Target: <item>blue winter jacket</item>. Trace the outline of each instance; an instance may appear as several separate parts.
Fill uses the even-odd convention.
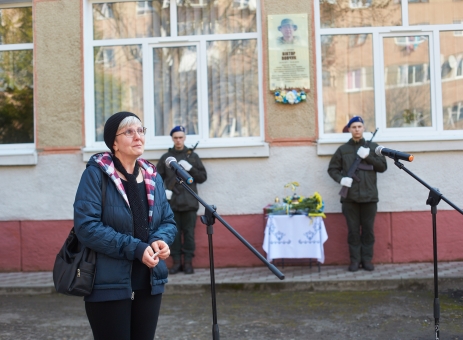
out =
[[[130,298],[132,292],[131,287],[131,277],[132,261],[137,258],[141,259],[143,253],[147,246],[134,236],[132,215],[122,183],[114,168],[110,153],[103,153],[92,156],[82,176],[76,195],[74,206],[74,226],[77,237],[86,246],[97,251],[96,274],[93,290],[108,290],[100,293],[114,299],[114,295],[110,290],[117,291],[118,298]],[[166,198],[162,178],[157,174],[155,166],[147,161],[139,159],[140,168],[144,174],[149,206],[149,226],[150,230],[148,244],[158,240],[163,240],[170,246],[173,242],[177,231],[173,213]],[[153,294],[159,293],[159,286],[167,283],[168,270],[164,261],[160,260],[157,266],[152,269],[151,285]],[[104,209],[102,217],[102,176],[108,176]]]

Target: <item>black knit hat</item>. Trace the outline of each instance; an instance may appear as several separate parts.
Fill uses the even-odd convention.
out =
[[[116,134],[120,124],[126,117],[133,116],[140,120],[141,121],[139,117],[133,113],[129,112],[119,112],[109,117],[105,124],[104,129],[104,139],[105,143],[111,151],[113,154],[114,152],[113,147]]]

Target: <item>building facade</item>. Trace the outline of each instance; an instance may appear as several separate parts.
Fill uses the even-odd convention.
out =
[[[169,133],[173,126],[181,124],[187,128],[187,146],[198,144],[197,150],[208,170],[208,181],[199,186],[200,195],[238,232],[263,254],[264,207],[276,198],[291,194],[284,187],[287,182],[299,181],[298,194],[306,196],[319,192],[324,199],[328,240],[325,244],[326,264],[348,264],[347,231],[338,196],[340,186],[327,175],[328,163],[336,148],[350,138],[341,130],[353,115],[364,116],[367,132],[380,128],[374,140],[382,146],[415,154],[415,161],[404,165],[459,207],[463,207],[463,75],[463,2],[450,0],[315,0],[306,2],[266,0],[117,1],[83,0],[0,1],[0,180],[2,187],[0,198],[0,271],[50,270],[57,252],[72,225],[74,195],[86,162],[92,154],[106,150],[102,134],[105,120],[113,113],[125,110],[139,114],[147,128],[145,157],[155,163],[172,144]],[[388,171],[378,176],[380,199],[376,224],[375,263],[431,261],[433,257],[431,208],[426,205],[429,190],[388,160]],[[306,100],[294,105],[277,103],[268,81],[272,71],[269,67],[268,16],[302,14],[307,17],[310,84]],[[442,200],[437,209],[438,259],[442,261],[463,260],[463,216]],[[218,221],[213,229],[216,266],[257,266],[262,264]],[[198,220],[196,231],[197,253],[194,262],[197,267],[208,267],[207,229]]]

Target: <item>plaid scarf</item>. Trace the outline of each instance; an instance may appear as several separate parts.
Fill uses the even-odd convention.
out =
[[[134,167],[133,174],[129,174],[124,167],[118,158],[114,154],[113,159],[115,167],[119,172],[123,174],[127,181],[126,190],[127,195],[132,213],[134,236],[144,242],[147,242],[149,234],[148,229],[147,213],[146,208],[140,194],[138,187],[137,179],[139,172],[139,165],[136,161]]]
[[[155,185],[155,179],[157,175],[156,168],[154,165],[146,160],[139,158],[137,161],[140,168],[144,177],[145,186],[147,195],[148,203],[148,210],[149,222],[151,222],[153,214],[154,208],[154,192],[156,188]],[[120,178],[115,169],[115,166],[112,158],[112,154],[108,152],[93,155],[92,158],[101,168],[109,177],[115,185],[118,191],[129,206],[130,208],[130,203]]]

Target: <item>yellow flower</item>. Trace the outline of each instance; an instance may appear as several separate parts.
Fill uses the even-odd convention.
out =
[[[284,187],[286,188],[291,187],[291,190],[294,192],[299,185],[299,183],[297,182],[291,182],[287,183]]]
[[[322,199],[321,195],[317,192],[316,191],[312,197],[316,199],[318,204],[317,205],[316,210],[318,210],[322,208]]]

